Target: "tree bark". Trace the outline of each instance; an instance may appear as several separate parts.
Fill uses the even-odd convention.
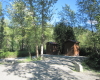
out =
[[[44,18],[45,20],[44,15],[44,4],[42,4],[42,30],[41,43],[41,58],[43,58],[43,50],[44,38],[44,32],[43,34],[44,30],[44,25],[45,27],[44,23],[45,24]]]
[[[30,50],[27,52],[29,52],[29,56],[32,61],[32,56]]]
[[[38,58],[39,57],[38,46],[37,44],[36,46],[36,57]]]
[[[41,58],[43,58],[43,44],[41,44]]]
[[[22,38],[22,42],[21,49],[23,52],[23,47],[24,41]]]

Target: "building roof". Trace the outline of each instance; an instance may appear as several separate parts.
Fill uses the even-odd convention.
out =
[[[66,42],[70,41],[71,42],[76,43],[80,43],[80,42],[73,40],[67,40]]]
[[[46,43],[53,44],[58,44],[55,42],[48,42]]]

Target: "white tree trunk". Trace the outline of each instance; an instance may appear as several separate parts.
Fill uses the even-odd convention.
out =
[[[41,58],[43,58],[43,43],[41,46]]]

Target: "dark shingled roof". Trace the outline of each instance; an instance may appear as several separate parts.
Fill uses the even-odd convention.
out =
[[[73,40],[67,40],[66,42],[70,41],[71,42],[76,43],[80,43],[80,42]]]
[[[52,44],[58,44],[55,42],[46,42]]]

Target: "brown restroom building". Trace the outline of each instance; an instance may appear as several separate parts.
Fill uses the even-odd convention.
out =
[[[63,54],[67,56],[78,56],[79,54],[79,43],[81,43],[73,40],[66,40],[68,41],[64,42],[63,47]]]
[[[46,54],[57,55],[59,50],[58,47],[60,46],[55,42],[47,42],[46,45]]]

